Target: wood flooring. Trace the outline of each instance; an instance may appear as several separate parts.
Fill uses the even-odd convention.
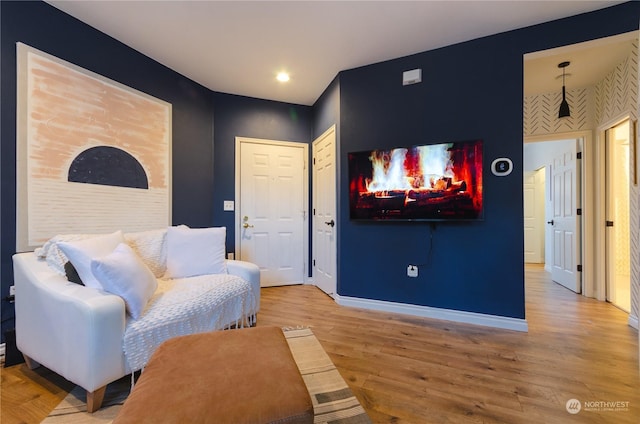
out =
[[[374,423],[639,423],[640,419],[640,381],[638,363],[638,332],[627,324],[627,314],[608,303],[585,298],[552,282],[541,266],[527,265],[526,270],[526,317],[529,327],[528,333],[343,307],[313,286],[295,286],[263,288],[257,325],[294,326],[309,326],[323,346]],[[39,423],[73,385],[43,368],[31,371],[22,364],[2,369],[0,423]],[[572,399],[579,400],[582,408],[576,415],[568,413],[566,405]]]

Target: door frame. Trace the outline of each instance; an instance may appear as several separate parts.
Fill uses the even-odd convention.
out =
[[[236,136],[235,139],[235,200],[234,211],[235,243],[234,254],[237,259],[241,241],[241,219],[240,214],[241,206],[240,202],[241,160],[241,156],[240,152],[242,143],[261,144],[267,146],[283,146],[303,149],[303,201],[304,209],[302,243],[303,253],[303,280],[304,284],[309,284],[309,208],[309,168],[308,164],[309,158],[309,147],[307,143],[264,139]]]
[[[619,253],[616,248],[612,257],[611,238],[615,237],[616,229],[618,226],[617,217],[612,216],[612,198],[618,196],[612,196],[611,189],[615,190],[616,183],[620,183],[620,180],[613,179],[613,169],[617,163],[613,159],[612,153],[616,150],[616,145],[611,143],[616,141],[611,138],[609,134],[621,125],[626,124],[627,128],[627,151],[629,163],[627,165],[629,170],[627,192],[629,203],[626,212],[627,218],[631,218],[631,199],[633,179],[633,171],[631,161],[632,143],[633,120],[626,119],[610,128],[605,131],[605,157],[606,163],[605,170],[606,204],[605,208],[606,216],[608,221],[613,219],[614,227],[610,229],[605,228],[605,235],[607,244],[605,264],[607,279],[605,286],[605,296],[606,300],[631,315],[631,301],[628,310],[623,308],[618,301],[617,296],[612,296],[612,293],[617,292],[619,283],[613,262]],[[631,229],[632,221],[626,231],[631,242]],[[631,288],[631,278],[629,279],[629,291]],[[629,268],[629,277],[631,277],[631,267]],[[628,260],[631,260],[630,251]],[[629,243],[628,247],[630,250],[631,246]]]
[[[596,174],[596,191],[598,194],[598,200],[596,207],[597,222],[604,223],[606,220],[606,171],[606,130],[612,128],[626,120],[629,120],[630,126],[634,126],[634,120],[630,113],[624,113],[598,126],[596,130],[597,158],[596,156],[597,165],[595,170]],[[596,259],[595,263],[597,274],[596,298],[601,301],[606,301],[607,295],[607,286],[606,239],[606,229],[605,225],[596,225],[595,229],[596,241]],[[629,141],[633,144],[633,139]],[[630,154],[635,154],[635,152],[630,152]],[[630,309],[633,310],[633,304]],[[634,184],[631,180],[630,184]]]
[[[580,190],[582,214],[581,225],[581,247],[580,256],[576,258],[577,262],[582,265],[581,286],[581,293],[588,297],[596,297],[596,249],[597,242],[594,230],[597,217],[595,206],[599,195],[594,195],[596,164],[595,158],[596,154],[592,131],[576,131],[570,132],[549,134],[524,137],[524,143],[565,140],[570,139],[582,139],[582,158],[578,163],[577,168],[581,174],[581,186]]]

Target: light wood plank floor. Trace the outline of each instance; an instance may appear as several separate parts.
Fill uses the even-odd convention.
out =
[[[627,325],[627,315],[612,305],[579,296],[550,281],[541,266],[526,266],[526,314],[530,331],[526,333],[342,307],[314,287],[308,286],[263,288],[258,325],[295,326],[310,326],[374,422],[385,423],[638,423],[640,419],[640,382],[638,364],[638,332]],[[45,369],[29,370],[22,364],[2,370],[1,423],[38,423],[66,394],[72,385]],[[590,403],[591,410],[572,415],[566,411],[566,402],[573,398]],[[602,402],[623,402],[627,410],[607,410]]]

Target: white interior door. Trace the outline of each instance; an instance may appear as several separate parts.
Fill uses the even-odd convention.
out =
[[[313,142],[313,260],[313,276],[315,285],[332,297],[336,294],[337,287],[336,271],[337,265],[336,242],[337,227],[336,210],[336,166],[335,125]]]
[[[553,157],[551,168],[551,182],[552,220],[548,222],[553,227],[552,279],[556,282],[578,293],[581,293],[581,277],[578,271],[578,260],[580,256],[580,223],[578,218],[577,209],[579,204],[580,182],[577,163],[577,148],[576,143],[571,143],[564,151]]]
[[[525,241],[524,255],[526,263],[544,263],[544,216],[545,212],[544,179],[545,170],[543,168],[537,171],[525,172],[524,177],[524,243]]]
[[[261,274],[261,287],[304,283],[305,261],[305,230],[306,214],[305,187],[306,153],[308,149],[307,144],[259,141],[254,139],[238,139],[237,146],[239,153],[239,182],[238,187],[240,204],[237,208],[236,223],[236,246],[239,259],[253,262],[259,266]]]
[[[630,219],[629,215],[630,199],[630,149],[629,142],[631,138],[629,121],[628,120],[607,131],[606,138],[606,226],[606,267],[607,271],[606,286],[606,299],[626,312],[630,312],[631,303],[630,288],[631,273],[630,258]]]

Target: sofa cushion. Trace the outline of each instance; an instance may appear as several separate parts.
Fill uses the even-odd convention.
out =
[[[226,273],[225,250],[226,227],[219,227],[192,229],[182,225],[177,227],[169,227],[167,231],[167,263],[166,278],[183,278],[201,275]]]
[[[116,247],[120,243],[124,242],[121,230],[110,234],[96,236],[88,239],[71,242],[59,242],[58,246],[77,270],[78,274],[85,286],[99,289],[101,286],[98,280],[94,276],[91,269],[91,263],[92,259],[110,254]]]
[[[105,291],[115,294],[123,298],[127,310],[134,319],[138,319],[158,286],[156,278],[145,264],[127,244],[121,243],[108,255],[91,260],[91,269],[94,275]]]

